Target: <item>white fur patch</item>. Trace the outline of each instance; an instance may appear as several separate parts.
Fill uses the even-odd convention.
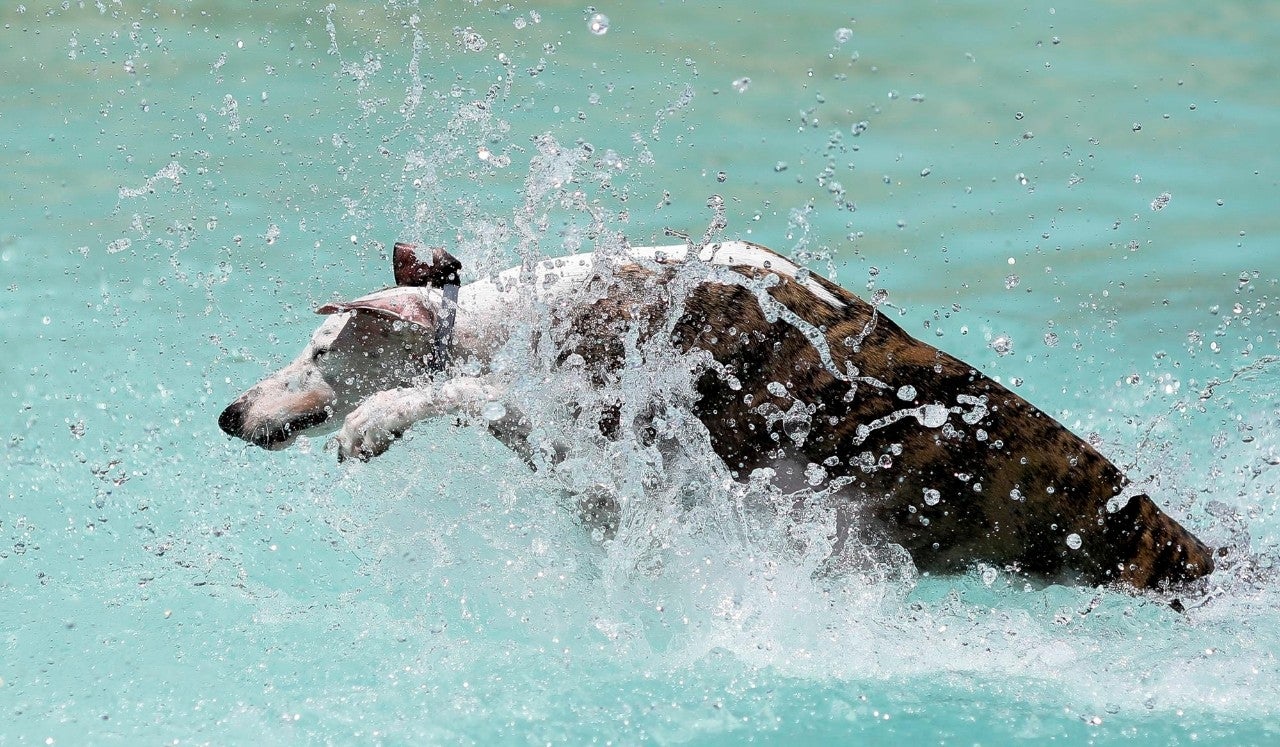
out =
[[[546,300],[574,290],[594,274],[596,258],[593,252],[541,260],[534,268],[534,290],[539,300]],[[741,241],[731,241],[704,246],[698,254],[699,261],[726,267],[742,266],[771,271],[795,280],[801,268],[789,260],[767,249]],[[480,307],[499,302],[520,287],[520,268],[511,268],[491,277],[462,286],[459,302],[462,307]],[[660,246],[629,247],[626,254],[637,260],[683,262],[688,260],[688,244]],[[798,282],[823,302],[834,308],[844,308],[846,303],[808,276]]]

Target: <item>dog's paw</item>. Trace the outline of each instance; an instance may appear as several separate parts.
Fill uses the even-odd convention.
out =
[[[354,458],[367,461],[384,453],[419,418],[418,414],[430,397],[423,391],[398,389],[378,392],[366,399],[346,417],[340,430],[333,440],[337,448],[339,461]]]

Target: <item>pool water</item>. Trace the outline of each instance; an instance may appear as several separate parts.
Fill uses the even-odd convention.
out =
[[[1017,741],[1266,744],[1280,740],[1280,594],[1277,590],[1280,472],[1280,154],[1280,7],[1265,3],[1073,5],[773,3],[361,3],[33,1],[0,8],[0,248],[0,425],[0,744],[266,743],[1004,743]],[[315,305],[387,285],[390,243],[408,239],[451,246],[472,279],[532,257],[592,250],[597,242],[671,243],[668,233],[757,240],[864,295],[880,290],[907,331],[974,364],[1093,442],[1189,529],[1233,555],[1178,615],[1159,597],[1040,583],[986,565],[954,578],[922,576],[889,549],[847,573],[820,574],[823,517],[792,527],[731,511],[696,442],[659,474],[624,444],[583,444],[582,464],[630,490],[619,537],[601,543],[575,522],[562,491],[470,424],[424,423],[380,460],[340,466],[321,438],[271,453],[226,438],[216,416],[240,391],[294,356],[316,323]],[[529,400],[555,402],[557,381],[523,381]]]

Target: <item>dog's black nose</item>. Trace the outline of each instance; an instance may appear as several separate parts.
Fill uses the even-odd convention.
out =
[[[240,403],[236,402],[228,406],[221,414],[218,419],[218,424],[221,430],[230,436],[243,438],[242,433],[242,429],[244,418],[244,409]]]

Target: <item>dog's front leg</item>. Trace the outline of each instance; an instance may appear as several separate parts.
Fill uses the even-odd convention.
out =
[[[474,416],[480,414],[485,405],[500,398],[503,390],[486,379],[464,375],[433,386],[402,388],[379,391],[367,398],[345,418],[342,428],[335,438],[339,461],[354,457],[366,461],[385,452],[412,424],[424,419],[446,415]]]

